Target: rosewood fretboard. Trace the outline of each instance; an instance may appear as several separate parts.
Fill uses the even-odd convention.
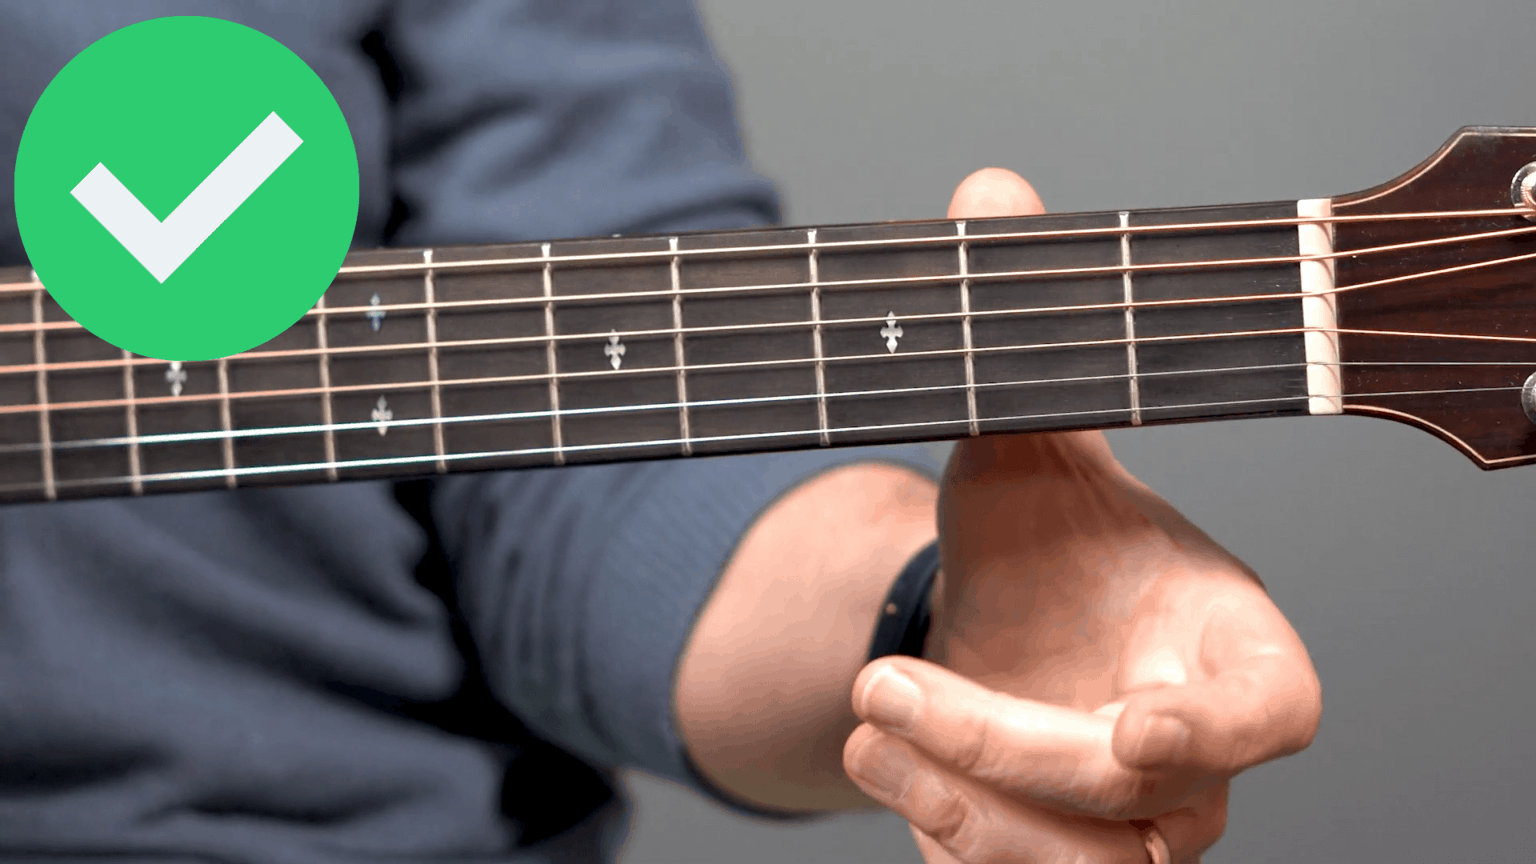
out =
[[[961,437],[989,432],[1115,426],[1224,417],[1308,413],[1296,201],[1231,207],[744,231],[353,253],[320,303],[285,333],[254,350],[225,360],[173,363],[126,354],[77,327],[24,269],[0,270],[0,499],[13,501],[434,474],[439,472]]]

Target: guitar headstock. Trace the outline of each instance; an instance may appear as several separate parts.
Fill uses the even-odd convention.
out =
[[[1460,449],[1485,469],[1536,462],[1536,224],[1536,128],[1465,127],[1422,164],[1394,180],[1365,191],[1333,199],[1334,231],[1336,303],[1344,412],[1389,417],[1427,430]],[[1429,215],[1473,211],[1484,215]]]

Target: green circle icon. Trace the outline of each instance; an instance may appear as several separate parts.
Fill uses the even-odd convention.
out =
[[[356,152],[344,116],[323,82],[300,58],[272,38],[239,24],[205,17],[165,17],[111,32],[74,57],[49,84],[26,121],[15,168],[15,207],[24,248],[44,287],[68,314],[96,336],[133,353],[158,359],[189,361],[229,356],[264,343],[294,324],[321,296],[342,265],[355,229],[359,192]]]

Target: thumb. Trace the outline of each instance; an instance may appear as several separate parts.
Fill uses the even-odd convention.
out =
[[[1010,170],[995,167],[981,169],[966,177],[957,188],[951,200],[947,216],[952,219],[1035,215],[1045,213],[1045,208],[1034,188],[1022,177]]]
[[[1116,465],[1101,432],[1079,432],[1037,435],[1012,435],[963,439],[958,443],[952,468],[968,475],[989,476],[998,470],[1027,474],[1038,472],[1043,464]],[[974,172],[965,178],[954,191],[946,218],[961,219],[1040,215],[1045,213],[1045,207],[1033,186],[1017,173],[1004,168],[988,167]]]

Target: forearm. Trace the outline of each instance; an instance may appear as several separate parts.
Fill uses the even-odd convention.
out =
[[[720,788],[749,803],[777,810],[803,811],[875,806],[847,777],[842,766],[842,745],[859,722],[851,710],[850,688],[867,659],[870,639],[887,590],[908,558],[935,536],[936,485],[912,471],[888,465],[858,464],[837,469],[806,483],[772,505],[746,534],[702,611],[679,664],[674,696],[679,729],[697,767]]]

